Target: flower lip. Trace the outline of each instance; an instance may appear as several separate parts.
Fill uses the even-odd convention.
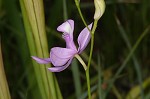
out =
[[[63,66],[66,62],[67,64],[68,60],[72,58],[73,56],[74,58],[74,54],[78,53],[76,51],[71,49],[58,47],[55,47],[51,49],[50,54],[51,61],[54,66]]]
[[[53,67],[47,68],[52,72],[60,72],[66,69],[71,63],[73,58],[72,58],[66,62],[67,63],[62,66]]]
[[[51,55],[52,54],[62,59],[63,59],[69,58],[73,56],[78,52],[72,49],[66,48],[57,47],[53,47],[55,48],[52,48],[50,52],[50,57]]]

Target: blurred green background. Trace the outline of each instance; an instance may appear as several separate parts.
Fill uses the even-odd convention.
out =
[[[102,92],[102,96],[107,99],[150,99],[150,32],[149,30],[148,33],[143,39],[136,49],[133,56],[130,59],[123,70],[119,76],[116,80],[111,90],[106,94],[108,85],[109,85],[111,79],[129,54],[132,48],[139,38],[140,36],[150,24],[150,0],[105,0],[106,4],[106,9],[104,14],[100,20],[97,29],[95,33],[95,40],[93,56],[92,65],[90,69],[91,83],[92,91],[92,95],[93,99],[98,99],[99,88],[97,87],[100,85]],[[29,51],[29,47],[27,41],[20,4],[18,0],[0,0],[0,34],[4,66],[10,92],[12,99],[33,99],[31,91],[37,87],[37,82],[35,77],[34,72]],[[59,26],[67,18],[75,20],[74,41],[76,41],[77,37],[81,30],[85,27],[79,15],[76,7],[73,0],[44,0],[44,12],[46,28],[46,33],[48,41],[48,45],[49,49],[55,46],[65,47],[65,42],[61,38],[61,34],[56,31],[57,26]],[[69,68],[64,71],[59,73],[55,73],[61,91],[64,99],[85,99],[86,95],[86,81],[83,67],[75,60]],[[80,0],[80,6],[87,23],[93,22],[94,8],[93,0]],[[89,53],[89,45],[83,54],[81,55],[86,63]],[[30,77],[30,81],[28,81]]]

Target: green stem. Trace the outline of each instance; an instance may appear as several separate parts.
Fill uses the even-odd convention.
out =
[[[94,33],[96,29],[98,20],[95,20],[94,23],[91,34],[91,43],[90,54],[87,67],[86,73],[87,85],[88,89],[88,93],[89,99],[91,99],[90,85],[90,81],[89,70],[91,62],[93,52],[94,40]]]
[[[96,29],[98,21],[99,20],[94,20],[94,24],[91,32],[91,30],[90,30],[86,22],[85,21],[84,17],[83,16],[80,8],[79,1],[77,0],[75,0],[75,3],[78,10],[80,16],[84,24],[89,31],[91,35],[91,42],[90,55],[88,61],[87,69],[85,70],[86,74],[87,85],[88,89],[88,95],[89,99],[91,99],[91,94],[90,89],[91,91],[90,86],[90,82],[89,69],[91,62],[93,50],[94,42],[94,33]]]
[[[94,42],[94,33],[96,29],[97,25],[97,22],[99,21],[95,20],[94,19],[94,23],[91,34],[92,34],[91,37],[91,43],[90,54],[88,62],[88,66],[87,64],[88,68],[89,69],[91,62],[93,50]]]
[[[75,3],[78,10],[80,16],[83,22],[86,27],[90,32],[92,35],[91,31],[88,26],[87,23],[86,23],[81,11],[79,3],[79,0],[75,0]]]
[[[89,69],[87,69],[86,72],[86,77],[88,90],[88,98],[91,99],[91,93],[90,82]]]

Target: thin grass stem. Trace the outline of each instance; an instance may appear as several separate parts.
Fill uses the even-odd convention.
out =
[[[139,83],[140,85],[141,95],[141,99],[144,99],[144,91],[142,85],[143,81],[142,80],[142,74],[140,70],[141,70],[140,65],[137,60],[137,59],[133,53],[132,59],[135,67],[135,68],[138,78]],[[126,34],[127,34],[120,22],[118,18],[116,16],[116,19],[118,26],[120,32],[119,32],[124,40],[129,50],[130,52],[132,47],[130,42]]]
[[[112,87],[116,79],[117,79],[119,75],[126,66],[126,65],[130,59],[137,48],[140,43],[146,35],[147,34],[148,34],[150,27],[149,25],[140,36],[132,48],[130,52],[123,63],[120,67],[115,74],[113,78],[110,82],[110,85],[109,85],[107,90],[104,96],[104,99],[105,99],[108,93]]]

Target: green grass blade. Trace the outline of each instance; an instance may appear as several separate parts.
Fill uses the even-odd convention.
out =
[[[33,69],[31,64],[32,63],[28,61],[30,58],[29,52],[27,44],[27,41],[25,37],[25,33],[24,30],[20,13],[17,3],[15,1],[17,0],[10,0],[12,1],[7,0],[3,0],[3,7],[5,8],[4,11],[7,12],[5,19],[9,21],[3,23],[4,31],[6,27],[6,30],[9,31],[8,33],[6,32],[3,33],[2,36],[5,37],[3,34],[6,34],[9,42],[5,44],[4,45],[6,50],[5,50],[8,54],[5,54],[5,60],[6,60],[10,62],[5,62],[7,68],[8,67],[9,67],[8,74],[11,72],[17,72],[10,69],[18,68],[12,61],[14,60],[9,61],[9,57],[8,59],[9,52],[11,47],[9,48],[6,47],[9,46],[9,45],[13,47],[17,53],[14,52],[17,58],[19,59],[18,64],[20,64],[19,68],[20,75],[15,76],[15,77],[17,80],[16,82],[14,78],[13,80],[10,79],[8,80],[12,80],[9,82],[11,83],[15,82],[15,86],[12,87],[14,88],[10,88],[14,91],[12,91],[12,95],[17,94],[15,93],[20,93],[24,94],[23,91],[32,94],[33,97],[35,96],[31,93],[35,91],[31,90],[32,89],[36,90],[36,88],[30,87],[30,90],[29,91],[27,86],[23,86],[23,84],[20,79],[23,79],[21,78],[20,78],[22,74],[24,75],[26,71],[32,68],[32,71],[29,73],[26,73],[31,75],[29,75],[27,78],[31,78],[32,80],[31,76],[32,74],[29,74],[32,73],[33,73]],[[13,41],[9,38],[15,38],[13,39],[17,42],[16,43],[12,43]],[[13,74],[8,76],[12,77],[10,78],[13,78]],[[21,88],[21,90],[18,90],[18,88]],[[24,77],[25,80],[26,77]],[[35,95],[37,96],[39,95]]]
[[[45,30],[44,14],[43,9],[43,4],[42,0],[33,0],[29,1],[25,0],[20,0],[21,8],[22,8],[22,12],[24,17],[23,17],[26,30],[27,40],[28,38],[28,43],[30,50],[31,55],[36,56],[43,58],[49,57],[49,53],[47,44],[47,40]],[[42,94],[42,99],[61,99],[62,97],[59,88],[57,84],[58,84],[55,77],[54,76],[51,72],[46,69],[51,66],[49,65],[42,65],[38,64],[33,61],[33,65],[35,70],[35,72],[37,79],[41,94]]]
[[[102,88],[102,72],[101,68],[100,55],[98,53],[98,91],[99,99],[103,99]]]
[[[132,48],[126,59],[125,59],[123,63],[117,71],[112,80],[110,83],[110,85],[108,87],[107,91],[104,96],[104,99],[105,99],[108,93],[113,85],[113,84],[119,75],[125,67],[128,62],[131,58],[138,46],[143,39],[146,35],[147,34],[148,34],[150,27],[149,25],[140,36],[133,47]]]
[[[66,0],[63,0],[63,13],[64,21],[68,19],[67,8]]]
[[[87,99],[88,93],[86,90],[80,97],[79,99]],[[98,86],[96,85],[95,85],[91,87],[91,92],[92,94],[95,90],[96,92],[96,90]]]
[[[72,63],[71,69],[73,74],[74,83],[75,87],[76,98],[79,99],[79,98],[81,94],[81,90],[82,92],[81,87],[80,75],[79,68],[77,62],[77,61],[75,58]]]
[[[5,73],[4,69],[2,56],[1,45],[1,40],[0,43],[0,99],[11,99],[8,86]]]
[[[140,66],[134,54],[133,54],[132,58],[135,68],[138,78],[139,84],[140,84],[141,94],[141,99],[144,99],[144,93],[142,85],[143,80],[142,82],[142,75]],[[130,42],[126,34],[127,34],[120,22],[116,17],[117,24],[120,32],[118,32],[122,35],[121,36],[125,42],[129,50],[130,52],[132,47]]]

